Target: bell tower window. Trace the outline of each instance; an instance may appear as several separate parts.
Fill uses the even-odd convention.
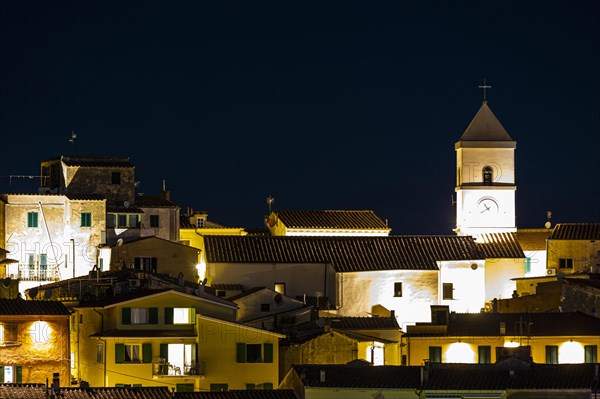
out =
[[[483,184],[486,185],[491,185],[493,181],[493,171],[492,167],[488,166],[485,166],[482,171],[483,177]]]

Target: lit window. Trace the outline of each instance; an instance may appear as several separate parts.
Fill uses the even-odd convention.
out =
[[[83,212],[85,213],[81,213],[81,227],[91,227],[91,225],[92,217],[91,219],[92,214],[88,212]]]
[[[124,362],[127,363],[139,363],[141,362],[140,357],[140,345],[134,344],[125,344],[124,347],[125,350],[124,355]]]
[[[395,282],[394,285],[394,297],[402,297],[402,282]]]
[[[190,308],[173,308],[173,324],[190,324],[191,310]]]
[[[131,324],[147,324],[148,322],[148,309],[146,308],[131,308]]]
[[[33,228],[38,227],[38,212],[28,212],[27,216],[28,216],[27,222],[27,226],[30,228]]]
[[[284,283],[275,283],[274,286],[274,291],[275,291],[280,294],[285,295],[286,291],[286,284]]]

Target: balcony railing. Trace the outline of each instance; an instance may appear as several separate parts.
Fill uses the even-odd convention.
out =
[[[153,376],[158,377],[176,377],[187,376],[185,377],[194,376],[203,377],[205,374],[205,366],[203,361],[193,362],[189,364],[179,365],[170,363],[163,358],[155,358],[152,364]]]
[[[18,278],[22,281],[60,281],[60,275],[58,265],[54,264],[49,264],[45,266],[41,265],[18,264]]]

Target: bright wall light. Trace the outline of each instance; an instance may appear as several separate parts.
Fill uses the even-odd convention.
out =
[[[446,362],[453,363],[476,363],[476,358],[475,353],[471,346],[465,343],[457,342],[450,345],[446,351]]]
[[[560,364],[567,363],[584,363],[585,356],[584,353],[584,348],[579,342],[566,342],[559,346],[558,360]]]
[[[510,340],[512,341],[505,341],[504,343],[504,347],[509,348],[515,348],[520,346],[519,342],[514,341]]]
[[[206,261],[205,263],[204,258],[201,254],[199,262],[196,266],[196,267],[198,274],[198,279],[200,282],[204,280],[205,277],[206,279],[206,271],[207,267],[206,266]]]

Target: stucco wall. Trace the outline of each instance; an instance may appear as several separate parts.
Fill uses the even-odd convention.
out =
[[[561,240],[549,239],[547,242],[548,247],[547,262],[547,267],[555,269],[562,273],[568,274],[574,272],[590,272],[590,268],[592,264],[597,262],[597,254],[600,249],[600,240]],[[559,258],[573,259],[573,269],[559,269]]]
[[[490,301],[494,298],[502,299],[511,298],[514,290],[516,290],[516,282],[510,279],[521,277],[525,277],[525,259],[486,259],[485,266],[485,281],[486,301]]]
[[[235,303],[239,306],[238,315],[238,321],[242,322],[248,319],[253,319],[273,314],[286,312],[292,310],[302,308],[304,304],[287,296],[280,295],[280,302],[275,302],[274,299],[278,293],[271,290],[265,289],[254,293],[234,300]],[[267,304],[270,306],[270,310],[266,311],[261,311],[261,304]]]

